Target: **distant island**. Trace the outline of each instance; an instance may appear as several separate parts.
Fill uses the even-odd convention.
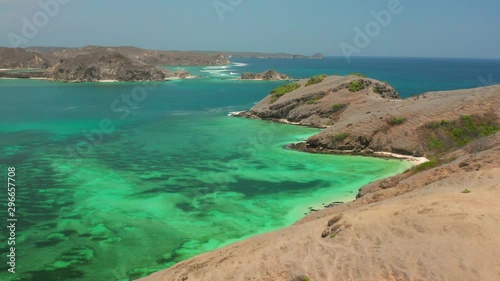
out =
[[[317,53],[311,56],[304,55],[300,54],[278,53],[270,53],[250,52],[224,52],[234,58],[245,58],[268,59],[323,59],[324,57],[321,53]]]

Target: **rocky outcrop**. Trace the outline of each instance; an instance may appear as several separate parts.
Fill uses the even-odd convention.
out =
[[[392,86],[383,82],[354,75],[345,77],[337,76],[326,77],[323,82],[305,87],[307,80],[297,81],[301,86],[295,91],[285,94],[274,101],[271,96],[266,97],[249,111],[242,113],[238,116],[324,128],[320,133],[310,138],[304,143],[292,145],[292,148],[313,152],[328,153],[372,154],[376,152],[388,152],[419,157],[435,153],[430,142],[433,133],[429,128],[430,124],[442,122],[455,122],[465,115],[472,115],[479,119],[484,115],[487,121],[498,126],[500,101],[500,85],[476,89],[430,93],[402,100]],[[454,140],[446,137],[443,142]]]
[[[25,49],[19,48],[8,48],[0,47],[0,69],[44,69],[48,68],[50,64],[48,60],[42,55],[38,53],[26,51]]]
[[[314,54],[312,57],[311,55],[311,59],[322,59],[324,58],[323,54],[319,53]]]
[[[111,49],[98,49],[91,53],[65,59],[61,59],[59,63],[49,69],[48,76],[51,79],[60,81],[83,82],[94,82],[104,80],[131,81],[161,81],[168,78],[179,77],[186,77],[188,74],[184,71],[176,73],[168,70],[138,62],[131,59],[119,52]]]
[[[267,71],[260,73],[243,73],[241,77],[241,80],[266,80],[270,81],[283,80],[291,80],[292,78],[287,75],[279,73],[273,70],[267,70]]]

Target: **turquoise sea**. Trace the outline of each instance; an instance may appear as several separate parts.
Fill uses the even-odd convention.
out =
[[[98,280],[131,280],[168,267],[187,258],[251,236],[288,226],[309,212],[332,202],[352,200],[360,186],[378,179],[399,173],[409,168],[410,164],[400,161],[358,157],[308,154],[285,149],[286,144],[303,140],[316,133],[316,129],[229,117],[227,113],[248,109],[283,82],[241,81],[233,80],[246,71],[263,71],[271,68],[298,78],[324,73],[344,75],[355,71],[391,83],[404,97],[429,91],[468,88],[495,83],[500,77],[500,61],[443,59],[393,59],[371,58],[356,59],[349,65],[341,57],[323,60],[276,60],[234,59],[234,64],[217,67],[168,67],[172,69],[184,68],[205,78],[157,83],[87,83],[77,84],[27,80],[0,80],[0,170],[6,183],[8,166],[16,168],[16,274],[7,273],[7,232],[3,226],[0,235],[2,254],[0,266],[0,280]],[[7,217],[7,196],[5,191],[0,199],[5,210],[0,212],[5,225]]]

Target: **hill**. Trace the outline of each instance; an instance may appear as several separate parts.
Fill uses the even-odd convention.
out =
[[[179,77],[184,78],[190,75],[186,72],[174,72],[133,60],[114,49],[104,49],[100,48],[77,56],[63,59],[48,70],[48,77],[53,80],[77,82],[93,82],[105,80],[128,81],[160,81],[168,78]]]
[[[0,47],[0,69],[16,69],[20,68],[27,69],[43,69],[48,68],[50,64],[49,60],[39,53],[26,51],[25,49],[19,48],[8,48]]]

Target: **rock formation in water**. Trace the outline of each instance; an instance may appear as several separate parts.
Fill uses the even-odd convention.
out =
[[[314,59],[322,59],[324,58],[323,54],[319,53],[314,54],[311,58]]]
[[[267,70],[267,71],[260,73],[243,73],[241,77],[241,80],[266,80],[270,81],[281,80],[291,80],[292,78],[287,75],[276,72],[278,71],[272,70]]]

